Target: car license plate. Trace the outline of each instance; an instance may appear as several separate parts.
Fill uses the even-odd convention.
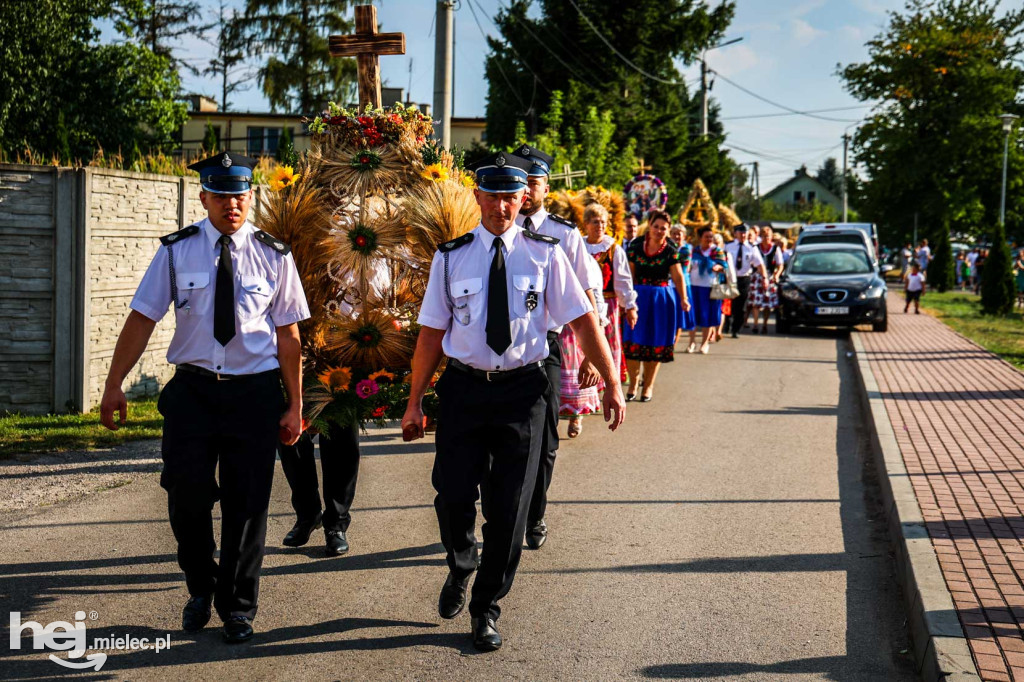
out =
[[[820,315],[849,315],[849,307],[844,306],[842,307],[816,307],[815,314]]]

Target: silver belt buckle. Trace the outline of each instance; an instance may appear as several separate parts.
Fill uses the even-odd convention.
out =
[[[498,371],[486,371],[486,381],[490,382],[492,381],[491,376],[492,374],[496,375],[501,373]]]

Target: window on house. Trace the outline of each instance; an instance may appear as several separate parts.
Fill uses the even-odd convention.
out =
[[[808,191],[807,196],[807,201],[810,203],[814,203],[816,200],[816,192],[814,191]]]
[[[803,193],[800,191],[793,191],[793,203],[801,203],[803,200]]]
[[[278,148],[278,142],[282,132],[282,128],[270,127],[249,126],[247,130],[247,154],[251,156],[276,153]]]

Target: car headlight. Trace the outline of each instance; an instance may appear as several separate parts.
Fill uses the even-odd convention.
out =
[[[863,291],[858,295],[858,299],[863,300],[877,298],[879,298],[884,295],[886,288],[883,284],[879,283],[869,287]]]
[[[796,287],[791,286],[789,287],[785,287],[781,289],[781,295],[785,298],[792,301],[801,301],[805,299],[805,297],[802,291]]]

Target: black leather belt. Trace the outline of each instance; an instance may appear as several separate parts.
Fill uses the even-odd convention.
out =
[[[448,359],[448,366],[461,372],[472,375],[490,382],[495,382],[507,380],[544,367],[544,361],[539,361],[528,364],[518,368],[502,371],[488,371],[475,368],[455,359]]]
[[[181,364],[176,366],[178,371],[194,374],[219,381],[240,380],[250,379],[274,373],[279,373],[279,368],[276,368],[262,372],[251,374],[221,374],[195,365],[187,364]]]

